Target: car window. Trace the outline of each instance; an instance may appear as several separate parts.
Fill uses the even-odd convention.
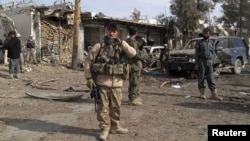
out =
[[[229,43],[228,44],[228,48],[233,48],[234,46],[234,40],[232,39],[228,39]]]
[[[229,39],[220,39],[217,44],[216,47],[220,47],[227,48],[229,47],[228,43],[229,45],[228,40]]]
[[[236,38],[235,37],[234,42],[235,47],[244,47],[244,45],[241,39]]]
[[[152,53],[157,53],[157,49],[154,49]]]

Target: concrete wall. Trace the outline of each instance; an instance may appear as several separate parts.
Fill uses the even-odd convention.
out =
[[[14,8],[10,10],[5,10],[1,12],[4,13],[10,17],[15,23],[17,28],[18,34],[19,32],[21,34],[21,38],[24,42],[31,33],[31,21],[32,21],[30,9],[23,9],[15,8],[14,10]]]
[[[13,20],[5,14],[3,13],[1,13],[0,16],[0,39],[4,40],[4,34],[6,34],[11,31],[16,31],[16,26]]]
[[[85,27],[84,30],[85,44],[84,46],[85,50],[88,50],[88,47],[91,46],[95,45],[96,43],[100,42],[102,37],[101,37],[100,32],[101,28],[99,27]],[[105,34],[103,32],[103,35],[102,36]]]

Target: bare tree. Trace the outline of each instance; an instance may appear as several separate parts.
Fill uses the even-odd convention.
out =
[[[134,21],[138,22],[140,20],[141,12],[135,8],[131,16],[133,20]]]

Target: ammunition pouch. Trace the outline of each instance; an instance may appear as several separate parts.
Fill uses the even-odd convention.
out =
[[[96,63],[92,65],[92,71],[99,74],[109,75],[116,76],[120,76],[123,78],[121,79],[127,80],[128,78],[129,73],[129,69],[130,69],[128,64],[106,64]]]
[[[107,64],[96,63],[94,64],[93,64],[91,69],[92,69],[93,72],[103,74],[105,73],[105,65]]]
[[[124,70],[123,66],[124,68],[124,64],[107,64],[106,67],[106,74],[109,75],[123,75],[124,71],[123,68]]]

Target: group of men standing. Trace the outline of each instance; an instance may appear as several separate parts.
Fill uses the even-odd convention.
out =
[[[106,34],[101,42],[94,45],[91,49],[85,60],[85,68],[84,72],[87,80],[87,86],[91,89],[97,89],[98,93],[97,100],[97,119],[99,122],[100,134],[99,138],[103,141],[106,141],[109,134],[124,134],[128,132],[128,129],[121,127],[120,122],[121,116],[120,118],[121,111],[122,93],[121,88],[123,84],[123,80],[127,80],[124,74],[129,73],[128,99],[129,99],[128,103],[132,105],[142,105],[142,100],[140,96],[140,76],[142,68],[142,60],[147,57],[147,52],[143,48],[144,43],[142,38],[138,36],[136,27],[132,26],[128,27],[129,38],[125,41],[119,38],[119,29],[117,23],[111,22],[106,27]],[[204,38],[197,44],[196,51],[196,65],[194,69],[198,70],[198,86],[201,98],[205,98],[204,91],[205,90],[204,79],[207,79],[209,88],[212,92],[210,99],[223,100],[218,94],[212,73],[213,71],[212,61],[214,53],[213,45],[209,39],[210,30],[204,29]],[[128,72],[125,64],[129,64],[130,67]]]
[[[36,48],[35,42],[32,37],[32,35],[30,35],[25,43],[23,44],[20,38],[21,38],[21,35],[15,31],[11,31],[7,34],[9,35],[4,34],[5,40],[2,42],[1,40],[0,48],[2,52],[2,56],[4,64],[8,64],[9,66],[9,77],[10,79],[14,78],[18,78],[18,73],[24,71],[23,68],[23,64],[25,64],[31,60],[32,62],[36,64],[37,63],[36,58],[36,51],[35,46]]]

